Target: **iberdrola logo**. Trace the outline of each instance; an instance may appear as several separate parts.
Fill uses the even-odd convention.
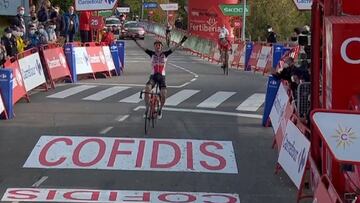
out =
[[[115,2],[117,0],[105,0],[106,3],[111,4]]]

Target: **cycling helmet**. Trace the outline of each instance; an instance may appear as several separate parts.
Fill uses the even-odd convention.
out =
[[[159,44],[161,44],[163,47],[163,43],[159,40],[156,40],[154,43],[154,45]]]
[[[224,33],[220,33],[219,36],[220,40],[221,39],[225,38],[225,34]]]

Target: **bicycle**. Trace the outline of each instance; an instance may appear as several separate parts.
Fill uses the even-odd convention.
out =
[[[224,74],[224,75],[228,75],[229,73],[229,61],[228,63],[229,57],[229,51],[221,51],[221,58],[223,65],[221,66],[223,70]]]
[[[161,95],[158,90],[159,88],[159,84],[156,84],[155,93],[154,90],[151,90],[151,92],[147,92],[143,91],[140,92],[140,99],[142,99],[142,94],[147,94],[150,96],[149,101],[149,105],[147,109],[145,109],[145,119],[144,117],[145,124],[144,128],[145,132],[146,135],[150,126],[150,121],[152,124],[152,128],[156,127],[155,126],[156,121],[158,117],[160,105]]]

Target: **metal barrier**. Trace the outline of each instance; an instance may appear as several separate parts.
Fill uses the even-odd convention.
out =
[[[309,112],[310,108],[310,101],[309,97],[311,93],[311,83],[309,82],[305,82],[298,85],[297,91],[296,106],[300,117],[302,118],[306,117]]]

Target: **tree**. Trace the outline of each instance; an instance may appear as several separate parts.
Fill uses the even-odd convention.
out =
[[[259,39],[265,40],[266,31],[267,25],[271,25],[276,33],[278,34],[278,40],[286,40],[290,36],[293,31],[294,27],[302,27],[305,25],[310,25],[311,17],[310,12],[298,11],[292,0],[274,0],[270,1],[266,0],[253,0],[249,1],[250,3],[251,15],[247,20],[247,36],[251,36],[253,41]]]

